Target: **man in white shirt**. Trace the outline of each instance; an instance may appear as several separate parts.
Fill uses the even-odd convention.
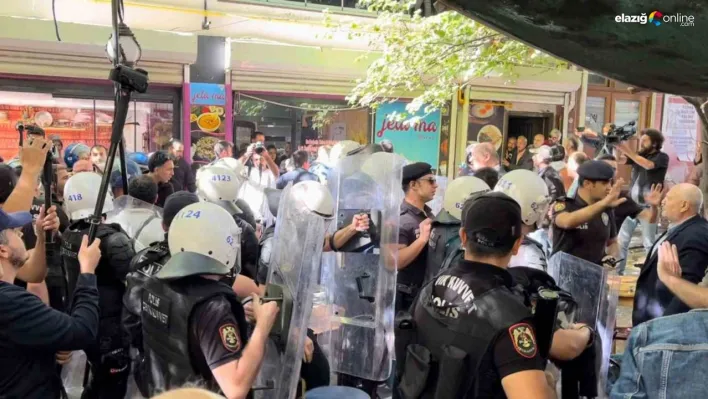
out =
[[[154,205],[157,198],[157,185],[152,178],[146,175],[141,175],[129,181],[129,196],[124,196],[114,201],[113,215],[108,215],[107,223],[118,223],[133,241],[133,245],[136,252],[140,251],[155,242],[164,240],[165,233],[162,227],[162,210]]]
[[[262,220],[273,218],[267,208],[267,204],[264,190],[267,188],[275,188],[277,179],[279,176],[279,169],[268,153],[263,147],[257,147],[252,143],[248,148],[244,157],[252,160],[253,166],[247,166],[247,175],[248,179],[242,187],[239,198],[244,200],[249,206],[253,212],[256,220]]]

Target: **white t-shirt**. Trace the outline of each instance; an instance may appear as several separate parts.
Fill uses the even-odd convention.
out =
[[[270,169],[266,167],[259,169],[256,167],[251,167],[247,180],[243,185],[240,192],[239,198],[246,202],[253,212],[256,219],[266,219],[272,216],[267,209],[267,203],[264,190],[266,188],[276,188],[276,179]]]
[[[151,209],[137,209],[125,209],[112,218],[107,220],[108,223],[117,223],[123,228],[130,238],[134,240],[134,250],[137,252],[148,247],[151,243],[164,240],[165,232],[162,226],[162,217]]]

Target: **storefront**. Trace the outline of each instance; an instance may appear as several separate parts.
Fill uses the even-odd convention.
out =
[[[112,85],[106,84],[93,84],[22,79],[0,79],[0,155],[6,160],[17,156],[19,136],[15,126],[20,122],[27,124],[35,123],[43,128],[48,135],[61,139],[65,147],[72,143],[80,142],[90,146],[97,145],[109,146],[114,112]],[[144,95],[136,95],[131,103],[124,133],[125,145],[128,152],[153,152],[173,137],[179,137],[179,113],[173,110],[179,110],[180,98],[178,89],[153,87]]]

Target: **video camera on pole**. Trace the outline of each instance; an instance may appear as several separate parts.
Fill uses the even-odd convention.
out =
[[[618,127],[614,124],[610,124],[610,129],[606,135],[601,134],[597,136],[600,140],[598,157],[604,155],[612,153],[614,146],[629,139],[636,134],[636,121],[631,121],[626,124]]]
[[[128,185],[123,138],[123,130],[126,120],[131,97],[134,92],[145,93],[148,88],[148,73],[141,69],[133,69],[134,65],[141,59],[141,48],[131,30],[123,21],[123,7],[122,0],[112,0],[112,19],[113,33],[106,47],[106,51],[114,66],[108,77],[115,83],[115,116],[112,128],[111,141],[106,164],[106,170],[113,170],[116,154],[120,149],[121,165],[121,171],[124,193],[128,195]],[[105,202],[110,180],[110,173],[104,173],[99,191],[95,211],[90,219],[91,225],[89,233],[89,241],[92,242],[96,235],[97,229],[102,219],[102,210]]]

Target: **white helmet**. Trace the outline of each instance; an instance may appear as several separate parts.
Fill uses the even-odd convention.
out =
[[[344,140],[335,144],[330,151],[329,156],[329,160],[330,164],[334,165],[341,159],[345,157],[348,153],[361,147],[359,143],[349,140]]]
[[[522,222],[530,226],[543,220],[547,213],[551,198],[544,180],[536,173],[526,170],[514,170],[502,176],[493,191],[501,192],[514,199],[519,205],[521,209]]]
[[[361,167],[361,171],[372,178],[379,185],[386,187],[390,186],[392,182],[390,174],[391,170],[398,170],[407,164],[407,160],[398,154],[382,152],[378,152],[370,155],[363,163]]]
[[[162,279],[169,279],[201,274],[227,275],[231,273],[238,274],[240,270],[240,237],[241,231],[232,217],[220,206],[206,202],[199,202],[183,208],[174,218],[170,226],[168,234],[168,244],[172,258],[155,277]]]
[[[102,176],[96,173],[90,172],[84,172],[75,174],[69,178],[64,187],[63,195],[64,199],[64,207],[65,211],[71,220],[75,221],[87,218],[93,214],[98,198],[98,193],[102,180]],[[105,200],[102,213],[107,213],[113,210],[113,196],[111,188],[109,187]]]
[[[490,187],[482,180],[476,177],[470,176],[463,176],[453,180],[447,186],[443,199],[443,209],[447,211],[450,215],[459,220],[462,220],[462,209],[466,199],[473,195],[479,194],[490,191]]]
[[[291,196],[302,203],[309,211],[326,218],[330,218],[334,216],[335,207],[333,197],[327,188],[321,183],[314,181],[303,181],[294,185],[291,190]]]
[[[235,203],[238,197],[242,181],[238,175],[229,167],[222,165],[209,165],[204,167],[197,177],[198,196],[204,200],[221,205],[229,204],[229,207],[236,206]],[[233,208],[234,212],[239,213],[241,212]]]
[[[246,177],[246,169],[243,163],[239,160],[235,158],[231,157],[224,157],[226,158],[221,158],[215,161],[212,165],[225,166],[231,169],[235,172],[237,176]]]

